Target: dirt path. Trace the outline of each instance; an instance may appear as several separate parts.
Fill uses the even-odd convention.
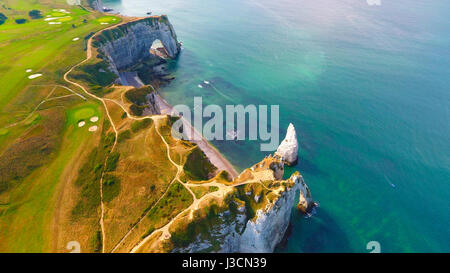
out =
[[[236,177],[239,175],[231,163],[214,147],[205,139],[201,133],[197,131],[195,127],[188,121],[185,118],[181,117],[184,127],[187,131],[191,132],[191,136],[189,140],[190,141],[198,145],[199,147],[205,154],[211,162],[214,165],[220,170],[226,170],[232,177]],[[173,107],[164,100],[158,92],[156,92],[155,97],[161,111],[161,114],[170,114],[168,115],[178,114],[173,108]],[[134,84],[134,87],[143,87],[141,80],[134,74],[129,73],[127,74],[122,74],[121,81],[122,77],[125,83],[130,83]],[[127,112],[123,106],[122,109]],[[151,87],[156,90],[153,86]],[[130,115],[127,113],[128,117]]]
[[[233,178],[238,176],[238,172],[234,168],[230,162],[225,158],[224,158],[222,154],[206,140],[204,138],[201,133],[196,130],[194,126],[193,126],[183,117],[181,117],[184,127],[189,131],[193,133],[192,137],[191,137],[190,141],[198,145],[199,147],[205,154],[211,162],[214,165],[220,170],[226,170]],[[173,113],[175,112],[172,106],[167,103],[159,94],[156,94],[156,99],[161,108],[167,113]]]
[[[162,231],[162,235],[159,239],[165,239],[170,238],[169,226],[182,214],[189,210],[191,211],[191,217],[201,201],[211,196],[224,196],[229,190],[238,185],[253,183],[258,181],[247,181],[247,182],[229,186],[215,182],[211,182],[206,184],[198,184],[182,183],[179,179],[179,175],[183,172],[183,167],[173,161],[170,155],[170,146],[158,130],[156,130],[161,139],[165,145],[167,150],[167,156],[170,162],[177,168],[177,172],[174,178],[169,184],[165,192],[152,207],[152,208],[164,197],[171,185],[175,182],[181,183],[190,193],[193,197],[193,201],[191,205],[174,217],[164,226],[154,231],[143,239],[133,248],[131,252],[135,252],[150,239],[151,236],[157,232]],[[92,39],[104,30],[113,28],[131,21],[142,19],[140,18],[131,18],[130,20],[111,26],[100,31],[93,35],[87,42],[87,58],[70,68],[64,75],[64,80],[70,84],[78,87],[87,95],[99,101],[103,104],[107,117],[110,122],[115,135],[115,140],[110,152],[106,158],[104,163],[104,167],[110,155],[117,146],[118,132],[105,101],[110,101],[119,105],[124,111],[129,119],[140,120],[150,118],[157,122],[163,116],[143,117],[136,117],[130,114],[126,108],[120,103],[112,99],[104,98],[99,97],[91,93],[84,87],[80,84],[69,79],[68,76],[75,68],[87,62],[92,56]],[[231,164],[213,147],[202,136],[191,124],[186,121],[186,127],[191,129],[199,140],[196,144],[203,150],[213,164],[214,164],[220,169],[227,170],[233,177],[237,177],[238,174]],[[103,186],[104,170],[100,180],[101,215],[99,223],[101,228],[102,238],[102,253],[105,253],[105,244],[106,240],[104,222],[104,213],[105,211],[103,199]],[[218,191],[207,193],[198,200],[190,187],[204,186],[206,185],[213,185],[219,187]],[[151,210],[151,209],[134,225],[130,229],[118,243],[113,247],[112,252],[114,252]],[[172,111],[172,107],[161,97],[157,93],[156,97],[162,108]],[[79,96],[83,97],[69,88],[66,88]]]

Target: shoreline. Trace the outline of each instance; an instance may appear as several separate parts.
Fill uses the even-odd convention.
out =
[[[237,177],[239,174],[231,163],[211,144],[205,139],[202,134],[195,129],[187,120],[181,117],[184,126],[190,130],[195,136],[190,142],[197,144],[201,150],[202,150],[213,165],[217,167],[218,171],[224,170],[228,172],[233,178]],[[135,73],[130,73],[122,74],[121,72],[120,79],[122,84],[126,84],[126,86],[132,86],[138,88],[143,86],[142,82],[137,75],[131,75]],[[160,108],[161,115],[169,115],[173,112],[173,107],[165,100],[155,88],[151,85],[155,92],[155,97]]]

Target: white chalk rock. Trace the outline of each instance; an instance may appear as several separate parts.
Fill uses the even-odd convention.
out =
[[[299,146],[298,143],[295,129],[292,123],[290,123],[288,127],[285,139],[283,140],[277,149],[276,154],[282,157],[285,163],[290,166],[296,165],[298,160],[298,150]]]

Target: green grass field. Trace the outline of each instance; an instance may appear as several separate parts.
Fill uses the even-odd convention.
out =
[[[55,251],[55,236],[54,217],[66,182],[74,180],[71,170],[85,150],[92,150],[98,142],[100,131],[92,132],[87,131],[90,126],[102,124],[104,116],[103,106],[97,102],[89,99],[84,99],[59,86],[65,86],[82,95],[81,90],[63,81],[63,74],[86,57],[84,37],[105,27],[101,22],[112,24],[120,22],[120,18],[112,16],[104,16],[98,13],[89,11],[81,7],[67,5],[65,0],[5,0],[0,3],[0,12],[8,18],[0,26],[0,81],[2,85],[0,96],[0,155],[7,155],[16,156],[15,147],[23,141],[24,136],[31,136],[35,141],[26,146],[21,145],[23,156],[16,157],[17,165],[23,164],[31,168],[25,177],[15,176],[13,185],[5,191],[0,191],[0,252],[46,252]],[[56,135],[46,136],[47,132],[55,132],[43,123],[54,116],[60,116],[63,123],[62,128]],[[34,9],[40,10],[43,18],[33,19],[27,13]],[[47,153],[32,155],[37,146]],[[94,115],[100,119],[94,123],[88,120]],[[87,124],[80,128],[76,125],[83,119]],[[15,19],[26,19],[26,23],[20,24],[16,23]],[[0,176],[0,183],[10,183],[1,179],[6,177],[3,172]],[[43,75],[32,79],[28,77],[38,73]],[[55,141],[55,145],[47,146],[49,140]],[[42,115],[47,111],[52,111],[50,116]],[[46,97],[52,100],[45,101]]]
[[[64,80],[64,74],[86,58],[86,41],[94,32],[120,22],[121,18],[90,11],[80,6],[68,6],[65,0],[8,0],[0,2],[0,73],[1,90],[0,95],[0,252],[65,252],[68,241],[80,241],[83,252],[100,252],[103,245],[108,252],[141,218],[141,223],[134,229],[123,248],[129,248],[145,234],[164,225],[194,202],[193,197],[183,184],[174,180],[178,170],[169,159],[168,155],[184,167],[180,180],[207,180],[216,170],[200,149],[191,143],[175,140],[170,135],[170,126],[174,120],[170,119],[132,121],[122,114],[121,110],[115,103],[103,104]],[[92,58],[72,71],[69,78],[80,83],[92,93],[101,97],[114,95],[116,90],[110,85],[117,75],[100,71],[108,64],[96,58]],[[140,90],[145,92],[128,92],[128,99],[141,104],[150,90]],[[103,191],[105,241],[100,230],[100,185]],[[218,189],[214,187],[199,188],[195,190],[198,197]],[[33,10],[39,10],[42,16],[37,19],[30,18],[29,12]],[[113,146],[116,127],[118,131],[117,145]],[[111,115],[111,121],[106,117],[105,104]],[[168,142],[168,151],[163,139]],[[118,93],[117,102],[122,97]]]

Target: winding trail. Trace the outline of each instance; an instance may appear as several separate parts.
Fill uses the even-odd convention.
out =
[[[78,87],[82,90],[89,96],[97,100],[101,101],[105,109],[108,118],[115,134],[115,139],[113,145],[104,162],[103,166],[103,170],[100,181],[100,187],[101,209],[101,213],[100,224],[102,236],[102,253],[106,252],[105,251],[105,241],[106,235],[105,237],[104,218],[104,214],[105,208],[104,210],[103,193],[103,182],[105,170],[106,163],[108,160],[110,155],[117,145],[118,133],[114,123],[104,99],[101,98],[89,92],[80,84],[69,79],[68,80],[68,75],[77,67],[83,64],[89,60],[92,56],[92,37],[88,40],[87,51],[87,55],[86,59],[77,64],[73,66],[64,74],[63,79],[67,82]]]
[[[138,224],[142,222],[154,206],[158,204],[166,194],[173,183],[178,182],[186,188],[193,197],[193,201],[190,206],[178,214],[162,227],[153,231],[134,246],[131,251],[132,253],[137,251],[157,232],[162,232],[162,236],[159,237],[160,240],[170,238],[169,226],[185,212],[190,210],[190,218],[193,218],[193,213],[201,202],[207,198],[214,196],[218,197],[223,196],[234,187],[246,184],[255,183],[259,183],[265,187],[259,180],[251,180],[231,185],[227,185],[213,181],[203,184],[198,184],[184,183],[180,181],[179,177],[183,170],[183,166],[174,162],[170,155],[170,147],[156,126],[156,131],[165,145],[167,150],[167,156],[169,160],[177,169],[175,176],[169,184],[166,190],[150,209],[136,222],[112,249],[112,253],[118,248],[131,233]],[[69,79],[68,75],[76,68],[90,60],[92,57],[92,39],[99,33],[104,30],[117,27],[119,25],[127,23],[136,20],[143,19],[136,17],[101,30],[95,33],[87,42],[87,55],[85,59],[73,66],[64,74],[63,79],[67,82],[81,89],[88,96],[99,101],[103,104],[108,119],[115,134],[115,139],[112,147],[104,161],[103,166],[103,170],[100,181],[101,216],[99,222],[101,228],[102,240],[102,253],[105,253],[105,246],[106,238],[105,233],[104,218],[105,208],[103,200],[103,182],[105,171],[106,162],[111,154],[117,146],[118,132],[105,101],[109,101],[119,105],[126,114],[128,118],[135,120],[152,119],[156,125],[163,116],[152,116],[138,117],[131,115],[124,105],[112,99],[99,97],[91,93],[82,85]],[[184,120],[189,128],[196,134],[197,140],[192,141],[197,144],[207,155],[211,162],[221,169],[227,170],[233,177],[237,177],[238,174],[233,167],[216,149],[211,146],[191,124]],[[207,193],[198,199],[190,188],[200,186],[217,186],[220,190]],[[166,110],[171,112],[173,108],[156,92],[156,97],[159,104]],[[85,97],[67,87],[61,86],[84,99]]]

